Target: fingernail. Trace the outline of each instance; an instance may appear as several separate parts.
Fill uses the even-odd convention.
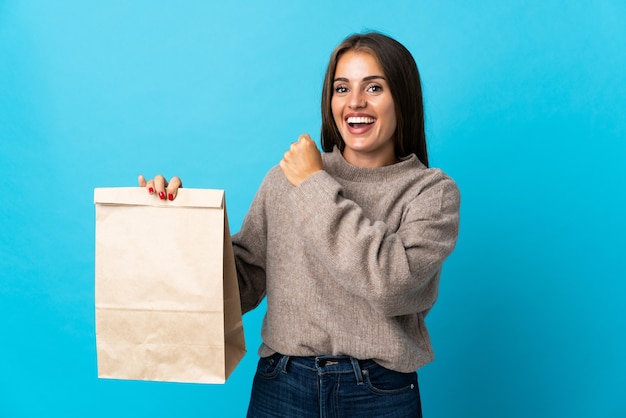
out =
[[[165,199],[165,195],[164,192],[159,192],[159,197],[162,201],[163,200]]]
[[[173,201],[174,198],[172,193],[168,194],[168,200]]]
[[[152,194],[154,193],[154,190],[151,186],[149,189],[149,193]]]

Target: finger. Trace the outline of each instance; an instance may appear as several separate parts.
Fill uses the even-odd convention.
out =
[[[284,176],[289,180],[290,172],[289,168],[288,163],[285,159],[283,159],[279,162],[279,166]]]
[[[154,189],[156,194],[158,195],[159,199],[164,200],[166,199],[166,191],[167,183],[165,179],[162,175],[158,174],[160,175],[155,176],[154,181]]]
[[[304,145],[308,142],[307,141],[311,140],[308,134],[303,134],[299,136],[297,141],[292,142],[290,145],[289,151],[294,152],[298,152],[298,150],[302,150]]]
[[[151,179],[147,181],[146,186],[146,187],[148,191],[151,195],[155,193],[155,190],[154,181],[155,180]]]
[[[167,198],[171,201],[175,199],[179,188],[182,188],[182,181],[179,177],[175,176],[176,177],[172,177],[167,187]]]
[[[295,144],[292,144],[289,150],[284,153],[282,161],[286,163],[291,159],[292,152],[294,152],[294,150]]]
[[[147,181],[146,180],[144,176],[140,174],[138,177],[138,181],[139,187],[144,187],[147,189],[149,194],[154,194],[154,183],[152,179],[151,179]]]

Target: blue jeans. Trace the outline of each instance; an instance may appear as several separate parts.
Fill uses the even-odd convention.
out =
[[[342,418],[351,417],[366,418],[370,417],[383,418],[421,418],[421,404],[416,372],[410,373],[401,373],[387,369],[370,360],[363,361],[348,357],[319,356],[315,357],[295,357],[285,356],[277,353],[269,357],[260,359],[253,384],[247,418]]]

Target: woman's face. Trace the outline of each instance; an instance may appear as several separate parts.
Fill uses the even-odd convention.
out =
[[[393,137],[397,126],[394,102],[385,76],[380,66],[374,56],[366,52],[357,52],[351,50],[343,54],[339,59],[336,66],[331,103],[332,114],[336,125],[345,143],[344,158],[353,165],[363,167],[379,167],[395,163],[396,161]]]

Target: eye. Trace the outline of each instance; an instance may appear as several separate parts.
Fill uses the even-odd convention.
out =
[[[373,93],[379,93],[383,91],[383,87],[381,85],[377,84],[372,84],[367,87],[367,91]]]
[[[343,94],[347,93],[348,89],[343,85],[336,85],[334,91],[338,94]]]

